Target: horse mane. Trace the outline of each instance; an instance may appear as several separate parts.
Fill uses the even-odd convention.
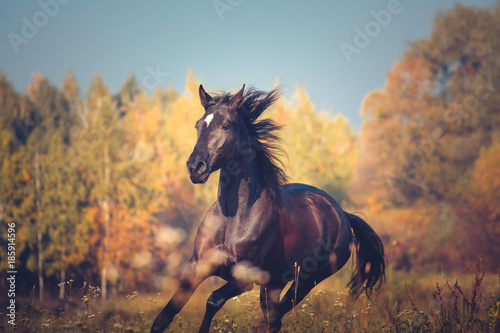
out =
[[[279,99],[282,94],[281,88],[277,87],[267,92],[258,90],[250,87],[244,95],[238,106],[237,111],[243,118],[252,143],[253,148],[255,149],[257,170],[263,184],[268,190],[272,200],[276,203],[280,201],[281,187],[288,184],[288,178],[284,170],[284,166],[279,157],[287,156],[280,144],[282,139],[274,133],[283,127],[271,119],[267,118],[262,119],[260,118],[266,109]],[[212,97],[215,104],[223,103],[229,101],[232,95],[225,93]]]

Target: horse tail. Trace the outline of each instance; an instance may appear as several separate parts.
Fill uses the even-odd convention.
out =
[[[354,243],[356,251],[356,267],[348,283],[348,287],[350,287],[349,293],[356,299],[364,291],[369,298],[373,288],[377,289],[385,280],[385,268],[386,264],[383,244],[380,238],[375,232],[364,220],[357,216],[352,214],[346,213],[348,219],[354,232]]]

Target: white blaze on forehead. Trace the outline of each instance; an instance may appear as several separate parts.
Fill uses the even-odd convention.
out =
[[[207,127],[208,127],[213,119],[214,115],[212,114],[210,114],[206,116],[205,121],[207,125]]]

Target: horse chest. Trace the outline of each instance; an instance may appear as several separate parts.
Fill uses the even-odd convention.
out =
[[[228,256],[226,263],[229,265],[244,261],[254,263],[260,260],[258,258],[263,256],[262,250],[267,247],[262,246],[271,236],[271,234],[266,226],[270,223],[262,218],[256,219],[249,219],[251,218],[240,219],[242,218],[230,220],[226,227],[223,247]]]

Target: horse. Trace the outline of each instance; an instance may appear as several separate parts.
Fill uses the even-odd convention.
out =
[[[220,170],[217,199],[203,217],[195,237],[193,254],[182,273],[179,284],[172,297],[154,321],[150,332],[163,332],[189,299],[199,284],[209,276],[217,276],[228,282],[210,294],[206,302],[206,310],[198,332],[208,332],[213,318],[227,300],[253,289],[254,284],[260,285],[260,304],[264,317],[255,328],[256,332],[278,332],[282,325],[282,317],[301,301],[315,285],[341,269],[351,256],[351,251],[356,251],[356,265],[348,284],[350,294],[356,299],[363,291],[368,295],[385,280],[385,259],[383,243],[373,229],[361,217],[345,212],[329,194],[313,186],[289,182],[279,157],[283,151],[276,133],[281,127],[271,119],[261,118],[262,113],[282,95],[279,87],[266,92],[251,88],[245,92],[245,86],[235,94],[223,93],[209,95],[200,84],[199,97],[205,113],[196,123],[197,141],[186,164],[190,179],[195,184],[204,184],[214,171]]]

